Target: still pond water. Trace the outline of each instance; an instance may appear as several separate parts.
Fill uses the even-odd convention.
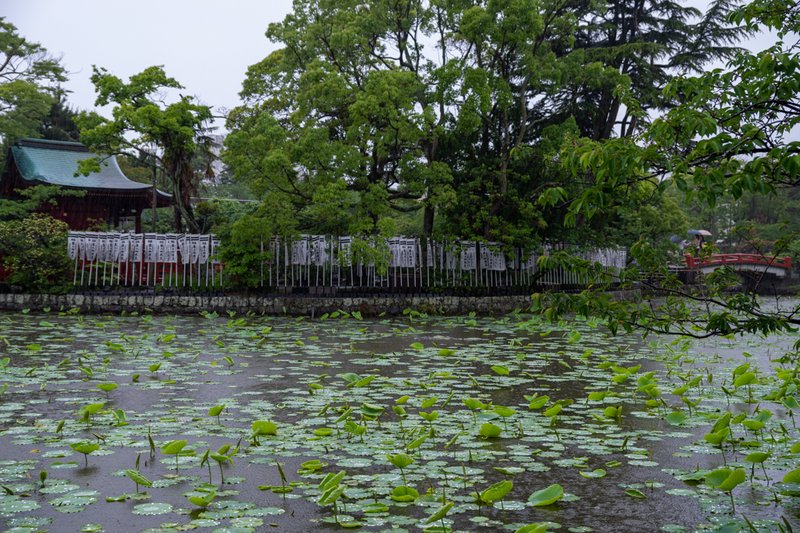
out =
[[[435,318],[411,313],[401,318],[365,320],[341,314],[315,319],[226,316],[88,316],[57,312],[0,315],[0,523],[7,531],[338,531],[350,526],[369,531],[594,531],[797,530],[800,519],[799,439],[792,410],[797,400],[798,358],[789,354],[795,337],[717,339],[698,341],[607,336],[602,326],[581,320],[551,324],[530,316]]]

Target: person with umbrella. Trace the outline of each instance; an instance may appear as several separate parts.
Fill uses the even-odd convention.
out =
[[[695,257],[699,257],[705,244],[705,237],[712,235],[709,231],[701,229],[699,230],[693,229],[688,231],[688,234],[694,236],[694,243],[693,243],[695,250]]]

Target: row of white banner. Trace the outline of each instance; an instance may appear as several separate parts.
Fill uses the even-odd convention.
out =
[[[143,234],[124,233],[70,232],[68,236],[68,254],[70,259],[94,262],[124,263],[129,262],[200,264],[216,263],[215,256],[221,242],[214,235],[166,234],[147,233]]]
[[[329,238],[325,236],[301,236],[290,243],[274,239],[271,243],[272,252],[276,258],[283,257],[284,266],[311,266],[324,267],[330,263],[333,256],[339,265],[351,265],[352,237]],[[427,266],[454,269],[458,266],[463,270],[476,270],[476,243],[460,243],[453,245],[428,242],[427,247]],[[422,245],[420,239],[399,237],[385,240],[390,254],[388,265],[393,268],[415,268],[423,264]],[[506,258],[496,245],[486,244],[481,246],[481,264],[483,270],[506,271]]]
[[[534,252],[524,256],[520,253],[508,258],[498,243],[482,243],[479,247],[475,242],[463,241],[453,243],[427,242],[427,262],[423,257],[421,240],[416,238],[397,237],[384,241],[390,253],[389,266],[395,268],[415,268],[426,263],[426,267],[437,267],[444,269],[477,270],[477,250],[480,249],[480,266],[482,270],[501,271],[535,268],[537,256]],[[290,241],[282,241],[276,238],[270,244],[272,254],[277,262],[282,257],[284,266],[312,266],[323,267],[330,264],[333,257],[339,265],[351,265],[351,255],[352,237],[340,237],[336,238],[317,235],[304,235]],[[599,263],[606,268],[624,268],[627,258],[625,249],[605,248],[579,254],[582,258]],[[551,251],[548,247],[544,249],[545,256]]]
[[[74,261],[119,263],[134,262],[180,264],[219,264],[216,255],[221,242],[213,235],[197,235],[183,234],[70,232],[68,239],[68,255]],[[475,271],[478,265],[477,258],[480,249],[480,269],[486,271],[527,270],[536,268],[537,254],[522,254],[519,250],[509,258],[498,243],[481,243],[479,247],[475,242],[463,241],[452,243],[428,242],[425,258],[422,252],[422,241],[417,238],[398,237],[385,240],[385,244],[390,254],[389,266],[393,268],[415,268],[425,263],[427,267],[449,270]],[[331,237],[319,235],[303,235],[291,240],[272,239],[270,243],[262,243],[262,251],[271,253],[272,261],[283,266],[350,266],[353,237]],[[601,264],[604,268],[618,269],[626,267],[626,251],[622,249],[604,248],[578,254],[583,258]],[[544,255],[551,251],[545,247]]]

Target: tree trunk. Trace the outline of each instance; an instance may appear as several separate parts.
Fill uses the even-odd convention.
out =
[[[151,224],[151,231],[156,232],[157,216],[157,169],[154,165],[152,168],[152,173],[153,193],[152,197]]]
[[[435,209],[433,206],[427,205],[424,207],[423,218],[423,235],[427,237],[432,236],[433,228],[434,225]]]
[[[179,201],[177,197],[173,196],[173,198],[176,202],[173,207],[174,226],[176,233],[183,233],[182,228],[182,218],[180,209],[179,205]]]

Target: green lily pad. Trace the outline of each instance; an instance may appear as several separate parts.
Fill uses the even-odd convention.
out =
[[[407,486],[398,486],[393,489],[390,496],[391,499],[398,502],[413,502],[420,496],[417,490],[411,487]]]
[[[142,515],[160,515],[170,513],[173,508],[171,504],[165,503],[152,502],[152,503],[137,504],[133,509],[133,514]]]
[[[604,469],[599,468],[592,471],[581,471],[579,472],[582,477],[589,478],[600,478],[605,477],[607,473]]]
[[[552,505],[564,497],[564,491],[562,486],[558,484],[552,484],[544,489],[534,492],[528,499],[529,504],[535,507]]]

